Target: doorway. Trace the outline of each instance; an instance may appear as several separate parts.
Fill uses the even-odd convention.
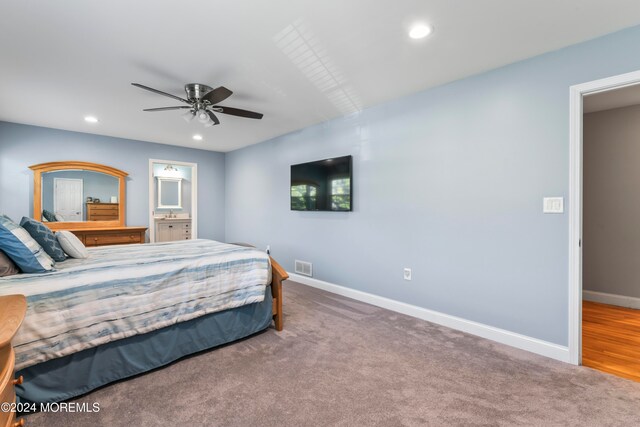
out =
[[[169,160],[149,159],[149,243],[196,239],[198,235],[197,208],[197,164],[193,163]]]
[[[632,191],[624,193],[625,181],[612,181],[633,179],[625,176],[633,159],[628,150],[635,144],[625,134],[610,126],[626,122],[618,114],[640,114],[640,72],[634,72],[571,87],[570,117],[571,123],[570,136],[569,255],[569,352],[571,364],[582,364],[623,377],[640,380],[640,363],[635,362],[640,356],[640,311],[628,305],[629,299],[616,294],[601,291],[632,285],[634,275],[624,283],[623,266],[631,271],[638,262],[623,258],[627,256],[633,258],[633,246],[640,248],[640,233],[630,247],[625,235],[625,223],[635,217],[630,211],[640,206],[640,196],[634,206],[622,207],[625,202],[635,196]],[[640,126],[637,141],[638,164],[630,169],[640,169]]]

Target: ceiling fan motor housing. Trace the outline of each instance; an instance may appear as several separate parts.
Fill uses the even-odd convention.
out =
[[[187,95],[187,100],[194,101],[199,100],[205,95],[213,89],[213,88],[207,85],[195,83],[185,84],[185,91]]]

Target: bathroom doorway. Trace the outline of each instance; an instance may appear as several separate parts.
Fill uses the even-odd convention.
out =
[[[149,159],[149,243],[197,239],[197,164],[180,161]]]

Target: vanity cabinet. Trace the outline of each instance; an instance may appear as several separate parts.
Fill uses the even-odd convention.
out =
[[[158,219],[156,222],[156,229],[155,238],[156,242],[163,242],[183,240],[187,240],[191,239],[191,219]]]

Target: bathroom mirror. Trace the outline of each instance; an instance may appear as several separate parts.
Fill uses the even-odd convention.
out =
[[[180,178],[157,177],[158,204],[157,209],[182,209],[182,179]]]

